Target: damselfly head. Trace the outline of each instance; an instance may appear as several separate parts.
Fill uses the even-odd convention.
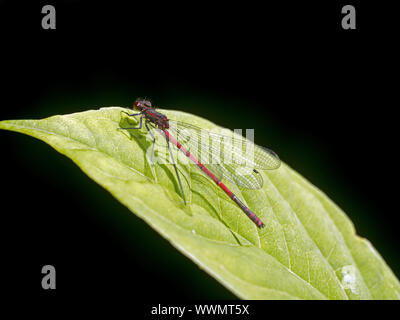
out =
[[[135,102],[133,108],[133,109],[141,111],[142,110],[146,107],[148,107],[152,108],[152,104],[150,100],[141,98],[137,98]]]

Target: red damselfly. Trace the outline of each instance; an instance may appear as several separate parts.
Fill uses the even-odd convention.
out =
[[[246,206],[221,180],[226,179],[235,183],[239,186],[251,189],[262,189],[263,181],[261,174],[256,169],[268,170],[277,169],[280,165],[279,157],[271,150],[257,145],[247,139],[237,136],[233,138],[219,134],[210,132],[193,125],[179,121],[172,121],[165,115],[157,111],[149,100],[140,98],[135,101],[133,108],[137,113],[131,114],[124,112],[131,117],[140,116],[139,121],[139,126],[131,128],[120,128],[123,129],[142,129],[143,122],[153,142],[151,156],[154,152],[154,145],[156,140],[150,127],[158,130],[166,140],[169,151],[182,195],[183,200],[186,205],[186,201],[181,181],[173,155],[170,144],[171,143],[178,149],[221,188],[260,229],[265,226],[261,219]],[[220,141],[217,146],[212,142],[216,140]],[[200,159],[206,159],[209,161],[200,161]]]

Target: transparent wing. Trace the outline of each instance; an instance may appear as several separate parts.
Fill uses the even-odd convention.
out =
[[[258,189],[262,188],[263,184],[263,179],[260,173],[256,170],[252,170],[246,167],[236,167],[232,165],[228,166],[221,164],[212,164],[207,167],[220,179],[223,180],[228,180],[232,182],[241,187],[249,189]]]
[[[170,121],[170,126],[169,130],[172,135],[202,163],[211,171],[222,180],[229,180],[242,187],[250,189],[258,189],[262,187],[263,181],[261,174],[255,169],[277,169],[280,165],[280,161],[277,155],[273,151],[256,145],[250,141],[238,135],[231,136],[214,133],[186,123]]]
[[[281,162],[277,154],[270,149],[256,145],[251,141],[238,134],[224,135],[212,132],[184,122],[170,120],[170,132],[174,134],[176,139],[182,144],[190,142],[191,146],[190,152],[194,153],[197,149],[197,153],[206,155],[204,164],[224,163],[227,164],[234,163],[238,165],[255,169],[265,169],[270,170],[279,168]]]

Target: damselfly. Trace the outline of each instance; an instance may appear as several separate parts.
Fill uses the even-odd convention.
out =
[[[264,223],[223,183],[221,179],[227,179],[242,187],[250,189],[262,189],[263,179],[257,169],[276,169],[281,165],[278,157],[272,150],[258,146],[243,137],[230,137],[205,130],[193,125],[179,121],[172,121],[165,115],[157,111],[150,101],[140,98],[135,101],[133,108],[138,113],[128,114],[133,117],[140,116],[138,127],[121,129],[141,129],[144,121],[144,125],[152,139],[153,145],[151,156],[153,155],[155,138],[151,128],[158,130],[166,140],[184,203],[186,202],[182,184],[173,155],[170,144],[171,143],[178,149],[221,188],[259,228],[265,227]],[[207,159],[207,167],[204,161],[198,159]],[[215,140],[219,141],[216,146]]]

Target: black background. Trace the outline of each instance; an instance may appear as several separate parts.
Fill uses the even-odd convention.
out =
[[[257,142],[269,145],[287,163],[321,189],[342,208],[354,223],[358,234],[369,239],[398,277],[400,273],[397,198],[397,136],[398,78],[395,45],[396,26],[390,9],[385,2],[367,4],[354,1],[326,4],[315,1],[246,2],[206,3],[134,2],[129,5],[119,2],[98,3],[86,1],[19,2],[3,1],[1,5],[1,120],[39,118],[113,105],[130,106],[137,96],[150,96],[156,105],[192,112],[229,128],[255,128]],[[157,302],[193,299],[234,299],[233,295],[175,250],[149,227],[114,200],[107,192],[90,180],[69,160],[35,139],[10,132],[1,132],[2,150],[2,237],[6,287],[12,294],[42,299],[77,300],[110,298]],[[53,264],[57,271],[57,290],[50,292],[41,290],[41,266]],[[342,30],[340,23],[343,4],[354,4],[357,11],[357,30]],[[41,9],[44,4],[54,4],[57,14],[57,30],[43,30]]]

